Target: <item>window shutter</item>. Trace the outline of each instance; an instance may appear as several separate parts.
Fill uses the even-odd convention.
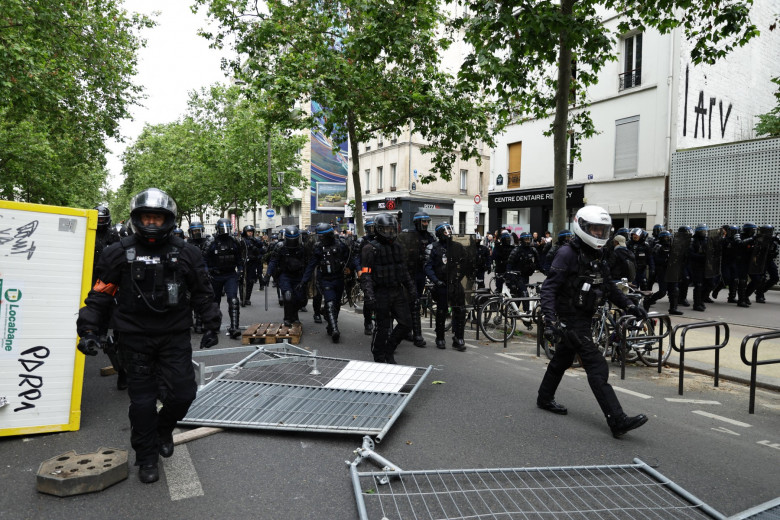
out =
[[[623,119],[616,121],[615,154],[614,177],[624,177],[637,175],[638,159],[639,125],[639,115],[634,117]]]

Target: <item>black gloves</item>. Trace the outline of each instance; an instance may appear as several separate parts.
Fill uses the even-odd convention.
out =
[[[626,310],[627,313],[632,315],[641,320],[648,319],[648,314],[645,309],[640,306],[634,305],[630,305]]]
[[[263,278],[263,283],[264,285],[268,285],[270,281],[271,277],[269,274],[266,274]]]
[[[202,349],[207,349],[218,344],[218,337],[219,333],[218,330],[206,330],[203,335],[201,340],[200,347]]]
[[[101,346],[100,345],[99,337],[92,333],[85,333],[81,338],[76,348],[85,355],[91,356],[95,356],[99,353],[97,349]]]
[[[446,286],[445,282],[441,280],[437,280],[435,283],[436,288],[442,288]]]
[[[558,343],[562,337],[562,330],[558,324],[550,321],[545,322],[545,326],[543,334],[545,339],[551,343],[554,344]]]

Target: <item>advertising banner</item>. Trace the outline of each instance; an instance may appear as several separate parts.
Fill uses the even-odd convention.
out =
[[[0,363],[0,436],[73,430],[79,429],[84,356],[77,352],[76,317],[90,287],[97,216],[97,211],[22,203],[0,201]]]

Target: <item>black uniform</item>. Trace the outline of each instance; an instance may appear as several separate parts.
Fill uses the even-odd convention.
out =
[[[361,276],[365,297],[365,303],[373,308],[376,316],[376,327],[373,333],[371,349],[375,361],[395,364],[394,353],[398,345],[411,329],[411,304],[418,304],[415,300],[416,289],[407,269],[404,251],[398,242],[389,242],[379,235],[363,247],[361,257]],[[393,318],[398,323],[392,328]]]
[[[130,398],[131,443],[136,453],[136,465],[157,464],[159,441],[169,438],[177,421],[184,417],[196,395],[197,388],[192,362],[189,329],[192,324],[191,308],[199,311],[208,330],[219,330],[221,316],[205,271],[200,250],[177,238],[171,238],[166,243],[153,247],[139,240],[133,235],[105,249],[100,262],[100,278],[95,284],[79,313],[77,329],[81,337],[102,328],[111,314],[111,327],[120,333],[119,339],[128,377],[128,394]],[[164,404],[158,413],[156,403],[158,399]]]
[[[542,287],[541,302],[546,328],[554,328],[560,331],[561,341],[557,346],[538,391],[537,406],[558,413],[566,413],[566,409],[554,401],[556,391],[566,370],[571,366],[576,354],[580,356],[591,389],[613,432],[625,430],[626,421],[646,422],[644,415],[631,419],[625,415],[614,390],[608,382],[609,369],[603,355],[594,344],[591,330],[593,313],[607,298],[619,307],[634,309],[631,303],[610,278],[609,270],[602,258],[601,252],[583,244],[579,237],[575,237],[571,242],[560,249]]]
[[[632,252],[626,247],[621,246],[614,248],[609,256],[608,264],[609,268],[609,275],[612,280],[620,280],[624,278],[630,281],[634,280],[636,275],[636,265],[635,258]]]
[[[361,267],[362,269],[362,251],[374,238],[373,233],[366,233],[365,235],[359,238],[353,243],[352,250],[352,256],[356,263],[356,271],[362,276]],[[373,313],[373,307],[363,299],[363,311],[364,331],[365,335],[373,335],[373,321],[372,317]]]
[[[445,348],[444,332],[448,308],[452,309],[453,348],[460,351],[466,351],[464,339],[465,321],[465,292],[461,282],[466,273],[462,263],[466,257],[463,245],[459,243],[440,239],[428,246],[425,267],[425,273],[434,285],[433,296],[436,302],[435,330],[436,336],[436,347]]]
[[[540,266],[539,254],[538,249],[529,244],[525,244],[521,237],[521,243],[513,249],[507,261],[507,271],[514,271],[519,272],[518,287],[514,288],[510,287],[513,293],[526,298],[528,295],[527,285],[531,276]],[[522,301],[522,309],[527,312],[529,308],[529,301]]]
[[[239,291],[242,306],[247,306],[251,305],[251,295],[254,285],[258,280],[262,280],[263,272],[262,274],[263,264],[262,259],[265,252],[265,245],[263,241],[255,237],[244,234],[241,239],[243,247],[243,255],[244,263],[243,276],[239,284]]]
[[[643,290],[649,290],[648,283],[648,275],[652,274],[651,278],[654,278],[655,267],[651,251],[651,246],[640,236],[637,241],[632,239],[628,242],[626,247],[633,253],[635,265],[635,276],[628,279],[636,286]]]
[[[230,323],[228,330],[230,336],[234,339],[241,335],[239,323],[240,313],[240,303],[238,299],[238,283],[239,277],[243,272],[243,261],[242,248],[239,241],[229,234],[223,234],[215,237],[206,249],[205,256],[206,264],[213,288],[215,302],[220,305],[223,289],[227,298]]]

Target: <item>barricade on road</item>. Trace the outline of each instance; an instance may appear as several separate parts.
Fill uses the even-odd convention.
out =
[[[729,327],[727,323],[720,321],[705,321],[705,322],[683,325],[677,325],[672,332],[672,348],[679,353],[679,379],[678,394],[683,396],[683,386],[685,351],[689,352],[709,350],[715,350],[714,375],[714,386],[719,387],[719,351],[729,343]],[[685,347],[685,337],[688,330],[711,327],[715,328],[715,344],[711,345],[696,347]],[[676,340],[678,329],[682,329],[678,348]],[[720,339],[720,331],[722,326],[724,330],[725,338],[721,343]]]
[[[744,337],[741,343],[740,352],[740,356],[744,364],[750,366],[750,373],[749,415],[754,413],[755,393],[757,374],[757,366],[762,365],[766,365],[780,363],[780,358],[758,361],[758,348],[762,341],[770,339],[780,338],[780,330],[773,332],[767,332],[750,334]],[[752,356],[749,362],[746,358],[746,346],[750,340],[753,340]]]

